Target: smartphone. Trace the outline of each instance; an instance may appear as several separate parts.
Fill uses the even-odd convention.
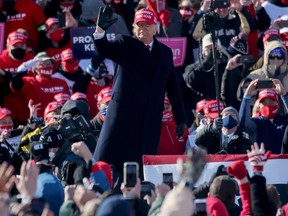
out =
[[[147,195],[151,196],[152,195],[151,191],[154,190],[155,190],[155,185],[152,183],[148,181],[144,181],[142,182],[141,183],[141,197],[142,199]]]
[[[64,12],[59,12],[57,13],[57,17],[59,21],[58,25],[60,29],[61,28],[62,28],[66,26],[66,17],[64,16],[66,16]]]
[[[288,27],[288,20],[280,20],[279,25],[280,28],[283,28]]]
[[[31,210],[34,216],[35,215],[41,215],[45,206],[45,200],[40,198],[41,199],[32,199],[31,202],[30,207],[31,205]]]
[[[136,162],[125,162],[124,165],[123,173],[124,179],[124,183],[126,187],[134,187],[136,185],[139,174],[139,164]]]
[[[165,9],[166,5],[165,4],[165,0],[156,0],[157,6],[157,12],[159,12]]]
[[[10,137],[13,137],[21,135],[22,131],[22,129],[13,129],[15,130],[10,130],[9,133],[10,133]]]
[[[260,89],[273,88],[274,86],[273,82],[271,81],[273,80],[260,80],[257,82],[256,89]]]
[[[163,179],[163,183],[167,184],[172,190],[173,186],[173,173],[163,173],[162,175]]]
[[[255,59],[253,56],[249,55],[244,55],[240,56],[240,57],[237,62],[237,63],[248,64],[254,63]]]
[[[226,8],[230,6],[230,0],[212,0],[211,3],[211,7],[215,9],[218,8]]]
[[[206,199],[195,199],[194,202],[195,207],[194,214],[192,215],[197,216],[206,216],[207,214],[207,210]]]

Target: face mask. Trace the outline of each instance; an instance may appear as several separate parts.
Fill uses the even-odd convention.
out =
[[[188,7],[184,7],[179,10],[182,17],[184,19],[191,17],[194,15],[194,10],[192,8]]]
[[[163,111],[162,122],[168,122],[172,120],[173,116],[172,111]]]
[[[100,116],[99,114],[100,119],[104,122],[105,119],[107,114],[108,106],[103,107],[102,109],[100,109],[99,113],[100,111]]]
[[[55,153],[53,152],[49,152],[49,156],[50,160],[53,160],[55,157]]]
[[[8,131],[13,129],[13,124],[10,125],[0,126],[0,132],[5,131],[3,130],[8,130]]]
[[[16,48],[11,50],[11,55],[16,59],[23,59],[25,56],[26,50],[21,48]]]
[[[273,119],[275,116],[278,110],[278,106],[276,105],[267,105],[269,106],[264,106],[260,108],[260,111],[261,115],[269,119]]]
[[[76,62],[63,62],[65,61],[61,62],[63,68],[65,72],[69,73],[73,73],[77,72],[79,66],[79,62],[78,61]]]
[[[59,29],[57,30],[53,31],[55,32],[50,33],[50,36],[51,40],[56,41],[54,42],[58,42],[61,41],[64,37],[64,31],[63,29]]]
[[[38,73],[40,77],[46,78],[50,78],[53,72],[53,67],[49,66],[47,67],[42,67],[38,69]]]
[[[237,120],[236,120],[230,115],[227,116],[222,119],[223,121],[223,127],[229,130],[237,126],[238,123]]]
[[[69,11],[73,8],[74,2],[60,2],[60,8],[64,11]]]

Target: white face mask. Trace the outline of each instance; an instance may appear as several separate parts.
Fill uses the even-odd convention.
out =
[[[50,160],[53,160],[55,157],[55,153],[53,152],[49,152],[49,156]]]

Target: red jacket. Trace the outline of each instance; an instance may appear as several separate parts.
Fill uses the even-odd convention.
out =
[[[186,142],[188,138],[189,132],[187,127],[186,129],[183,136],[178,140],[177,136],[175,133],[176,128],[176,124],[174,118],[171,118],[173,119],[163,122],[162,120],[162,126],[161,130],[160,143],[158,151],[159,156],[160,155],[181,155],[184,153],[185,149]]]

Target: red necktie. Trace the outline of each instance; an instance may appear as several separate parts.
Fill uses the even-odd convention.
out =
[[[150,51],[151,46],[147,44],[146,46]]]

